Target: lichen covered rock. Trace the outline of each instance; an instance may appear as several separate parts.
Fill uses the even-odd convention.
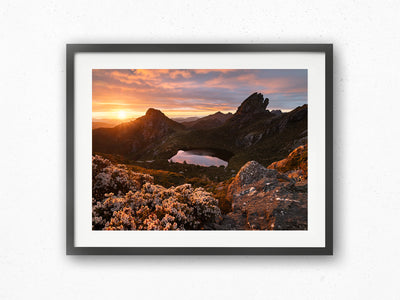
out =
[[[257,230],[307,230],[307,189],[305,185],[300,185],[286,175],[281,173],[276,170],[267,169],[256,161],[250,161],[242,167],[228,188],[228,196],[232,202],[232,212],[225,216],[220,226],[223,228],[228,228],[239,230],[244,230],[248,229]]]

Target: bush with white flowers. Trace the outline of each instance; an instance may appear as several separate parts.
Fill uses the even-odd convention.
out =
[[[122,165],[115,166],[110,161],[99,156],[93,156],[93,186],[92,229],[97,230],[191,230],[202,229],[204,225],[216,222],[221,215],[217,200],[202,188],[194,188],[189,184],[168,188],[153,184],[153,178],[146,174],[140,174],[124,169]]]
[[[132,190],[140,189],[145,182],[153,182],[153,177],[149,175],[132,172],[119,165],[114,165],[108,160],[97,155],[92,157],[92,197],[95,202],[104,200],[104,195],[107,193],[113,193],[119,196],[123,195]]]

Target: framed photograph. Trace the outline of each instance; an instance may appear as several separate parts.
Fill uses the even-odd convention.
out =
[[[332,156],[333,45],[327,44],[68,44],[67,52],[67,255],[115,255],[329,255],[333,254]]]

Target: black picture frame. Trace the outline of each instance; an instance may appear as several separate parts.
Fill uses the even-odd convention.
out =
[[[66,51],[66,63],[67,67],[66,80],[66,113],[67,125],[66,136],[67,140],[66,173],[66,255],[73,255],[333,255],[333,249],[333,44],[327,44],[67,44]],[[193,247],[75,247],[74,216],[75,202],[74,196],[75,190],[74,184],[75,170],[74,166],[75,160],[74,145],[75,129],[74,123],[75,105],[74,94],[75,90],[74,77],[75,54],[87,52],[102,53],[153,52],[157,53],[168,52],[291,52],[325,53],[325,168],[325,247]]]

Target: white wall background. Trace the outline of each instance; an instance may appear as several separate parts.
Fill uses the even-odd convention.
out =
[[[290,299],[399,299],[400,235],[397,219],[400,213],[398,152],[400,146],[399,105],[400,63],[400,1],[160,1],[15,1],[2,0],[0,4],[0,199],[1,203],[0,248],[0,299],[107,299],[126,296],[132,299],[164,298],[169,299]],[[334,43],[335,78],[335,164],[335,255],[331,257],[66,257],[65,252],[65,43],[116,43],[265,43],[269,42]]]

